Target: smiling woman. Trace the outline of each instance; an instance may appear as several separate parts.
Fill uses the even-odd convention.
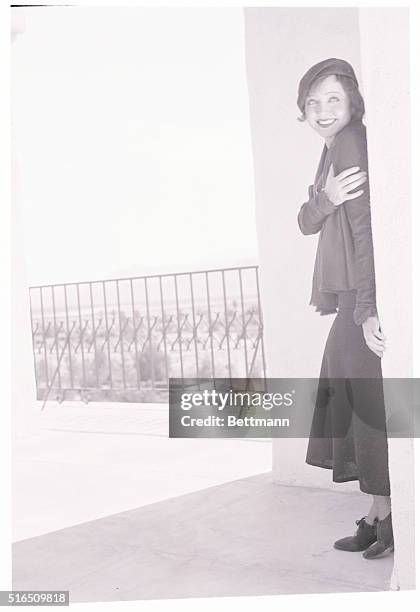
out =
[[[319,79],[312,86],[305,104],[305,109],[306,119],[311,127],[324,138],[328,146],[331,144],[334,138],[343,127],[348,124],[352,116],[349,99],[342,85],[334,74],[323,79]]]
[[[337,115],[343,112],[343,106],[346,107],[346,98],[349,101],[351,118],[360,119],[364,116],[365,110],[364,101],[361,95],[358,87],[352,77],[342,74],[338,74],[327,77],[320,77],[314,80],[304,106],[302,116],[298,120],[303,121],[309,117],[310,110],[319,109],[324,105],[327,118],[325,123],[333,123]],[[332,116],[327,116],[329,112]],[[303,92],[299,95],[304,96]],[[320,121],[320,126],[323,122],[324,121]]]
[[[314,269],[311,302],[321,314],[338,313],[331,328],[325,348],[321,366],[319,386],[306,458],[308,464],[332,470],[333,482],[358,480],[361,492],[372,494],[372,504],[368,515],[357,521],[359,527],[355,535],[343,538],[333,543],[336,549],[348,551],[363,551],[364,558],[374,558],[393,550],[385,408],[381,380],[381,360],[385,347],[385,339],[380,326],[376,305],[376,291],[368,177],[366,130],[361,120],[364,107],[355,91],[359,86],[351,64],[332,57],[310,68],[299,83],[298,105],[308,123],[325,141],[314,184],[309,189],[309,200],[301,206],[298,217],[299,226],[303,234],[320,233]],[[354,82],[345,91],[341,79]],[[362,378],[372,379],[367,386],[359,383]]]

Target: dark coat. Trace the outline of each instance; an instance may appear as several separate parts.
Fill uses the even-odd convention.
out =
[[[371,224],[369,180],[356,189],[364,189],[363,194],[338,206],[333,205],[323,190],[331,162],[335,175],[348,168],[357,166],[362,170],[368,171],[366,129],[361,120],[353,120],[336,135],[330,147],[324,146],[316,175],[314,185],[309,186],[309,200],[302,205],[298,215],[298,224],[303,234],[314,234],[320,232],[313,277],[311,302],[322,315],[337,312],[337,292],[357,289],[356,307],[353,314],[354,322],[359,326],[370,316],[377,315],[374,260]]]

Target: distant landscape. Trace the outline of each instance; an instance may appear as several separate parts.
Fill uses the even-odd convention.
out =
[[[168,401],[168,378],[173,377],[230,377],[263,376],[262,326],[256,289],[255,269],[242,271],[242,295],[238,281],[238,271],[225,273],[225,292],[220,274],[203,283],[203,275],[194,274],[192,282],[183,283],[181,278],[168,277],[164,288],[157,286],[156,279],[130,281],[126,279],[110,280],[88,284],[35,288],[31,290],[32,323],[38,398],[55,400],[74,399],[86,401]],[[227,285],[226,279],[236,282]],[[191,283],[193,287],[193,300],[191,296]]]

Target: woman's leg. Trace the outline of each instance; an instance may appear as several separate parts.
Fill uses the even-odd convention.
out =
[[[373,525],[375,519],[378,518],[378,514],[377,499],[378,496],[372,495],[372,504],[370,509],[367,515],[365,520],[369,525]]]
[[[373,496],[374,500],[374,504],[376,508],[376,514],[380,522],[391,512],[391,500],[390,496],[384,496],[376,495]]]
[[[372,504],[369,512],[366,517],[366,522],[371,525],[374,523],[375,517],[379,520],[383,520],[391,511],[391,500],[390,496],[372,495]]]
[[[391,498],[388,496],[378,496],[374,496],[373,506],[375,507],[378,520],[376,524],[376,541],[363,552],[363,558],[370,559],[378,558],[394,550],[394,543],[391,513]]]

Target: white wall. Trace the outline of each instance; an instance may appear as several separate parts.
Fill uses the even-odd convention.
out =
[[[262,301],[265,330],[265,344],[269,375],[273,377],[318,377],[326,338],[333,320],[332,316],[321,317],[309,303],[315,254],[318,236],[302,236],[297,224],[297,216],[300,206],[307,198],[307,186],[312,184],[324,141],[307,126],[297,121],[299,110],[296,104],[298,82],[306,70],[313,64],[328,57],[337,57],[349,60],[360,76],[360,53],[357,8],[250,8],[245,10],[247,61],[256,187],[257,225]],[[273,449],[273,476],[277,481],[335,488],[330,472],[304,463],[307,443],[305,439],[287,440],[274,440]],[[340,490],[355,490],[355,483],[342,483]]]
[[[411,236],[412,222],[410,183],[410,126],[408,9],[384,8],[360,9],[360,24],[363,78],[365,87],[366,121],[368,128],[369,165],[375,252],[378,306],[382,327],[387,338],[387,350],[382,363],[384,377],[411,377],[413,373],[412,250]],[[414,541],[414,463],[413,440],[389,439],[389,455],[395,547],[395,569],[392,583],[404,589],[415,588]],[[385,398],[387,409],[392,408],[392,397],[388,394]]]

